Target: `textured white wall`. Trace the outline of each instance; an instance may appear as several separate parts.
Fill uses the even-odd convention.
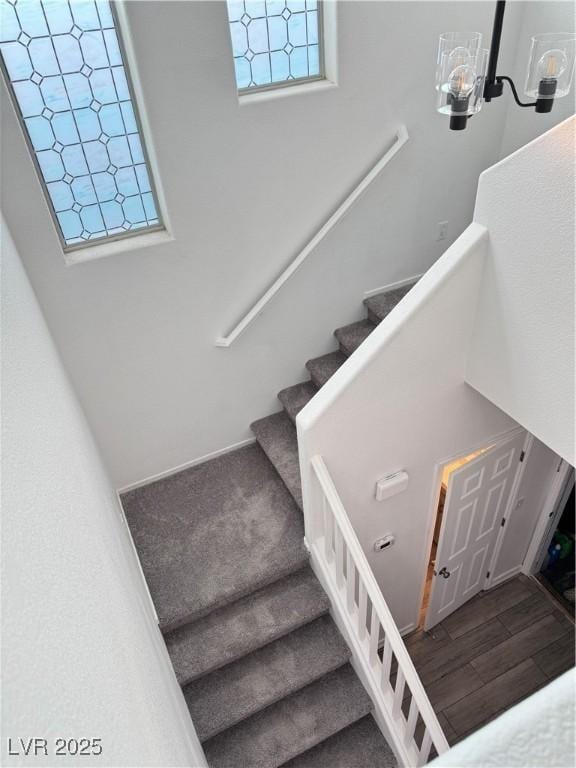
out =
[[[569,463],[574,465],[574,318],[575,188],[574,146],[576,118],[570,118],[483,174],[480,180],[474,218],[490,230],[490,246],[481,288],[475,330],[465,380],[516,420]]]
[[[575,6],[572,0],[546,0],[546,2],[526,2],[519,25],[517,20],[508,18],[509,4],[505,14],[505,25],[516,25],[517,43],[517,54],[512,68],[508,72],[503,66],[499,68],[499,73],[511,76],[516,84],[522,101],[531,101],[523,92],[530,50],[530,38],[540,32],[574,32],[576,28]],[[519,108],[515,103],[508,85],[505,85],[506,119],[501,148],[501,158],[506,156],[572,115],[575,110],[575,84],[574,82],[572,90],[565,98],[555,100],[552,112],[545,114],[537,114],[533,109]]]
[[[576,671],[571,670],[470,736],[450,750],[430,763],[434,768],[490,768],[499,766],[503,768],[573,768],[576,759],[575,748],[575,720],[574,716]]]
[[[413,626],[417,619],[439,484],[436,465],[486,445],[497,436],[518,425],[464,383],[465,366],[487,241],[473,224],[432,267],[406,297],[298,416],[302,472],[307,506],[311,455],[322,454],[379,584],[401,631]],[[409,488],[384,502],[375,501],[376,480],[399,469],[409,472]],[[373,540],[391,532],[397,538],[391,549],[374,553]]]
[[[339,87],[319,93],[299,94],[238,106],[224,2],[134,2],[126,4],[146,105],[176,241],[66,268],[26,148],[4,90],[2,116],[3,208],[52,332],[115,483],[121,487],[248,437],[248,422],[277,409],[276,391],[305,378],[304,361],[333,348],[332,329],[360,317],[363,292],[424,271],[449,244],[435,241],[437,221],[449,220],[450,243],[471,221],[478,174],[498,158],[506,107],[504,98],[492,104],[461,133],[449,132],[446,119],[435,112],[434,64],[438,33],[448,29],[471,28],[490,34],[494,4],[486,2],[340,2],[338,10]],[[384,151],[399,121],[407,124],[412,140],[252,328],[229,351],[213,348],[214,338],[231,327]],[[502,66],[508,70],[515,53],[517,25],[524,3],[510,3]]]
[[[148,602],[115,495],[106,476],[83,415],[67,379],[7,229],[2,222],[2,569],[2,765],[51,765],[152,766],[198,766],[189,717]],[[101,738],[102,757],[55,757],[54,738]],[[12,738],[12,751],[18,748],[18,738],[47,738],[49,756],[8,757],[8,738]]]

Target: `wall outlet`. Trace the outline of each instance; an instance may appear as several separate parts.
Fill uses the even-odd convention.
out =
[[[442,241],[448,239],[448,227],[449,221],[443,221],[438,223],[437,228],[437,234],[436,241]]]

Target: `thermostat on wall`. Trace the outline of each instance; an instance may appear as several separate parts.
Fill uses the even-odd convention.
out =
[[[376,485],[376,500],[381,501],[394,495],[406,489],[408,486],[409,477],[406,471],[400,471],[386,476],[378,481]]]

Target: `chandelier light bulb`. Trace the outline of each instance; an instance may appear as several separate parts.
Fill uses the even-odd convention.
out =
[[[474,68],[467,64],[463,64],[456,67],[451,73],[449,77],[449,89],[454,98],[459,99],[468,99],[474,87],[476,80],[476,74]]]
[[[565,72],[568,63],[565,53],[560,49],[553,49],[546,52],[540,59],[537,66],[538,74],[541,79],[557,79]]]
[[[451,51],[449,55],[449,64],[451,68],[464,65],[470,65],[472,61],[472,55],[469,49],[463,46],[458,46]]]

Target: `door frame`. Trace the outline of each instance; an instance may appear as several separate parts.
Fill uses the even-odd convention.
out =
[[[427,574],[431,553],[439,500],[440,500],[442,474],[444,466],[456,460],[489,446],[495,446],[523,433],[526,435],[523,445],[525,456],[523,462],[519,462],[510,492],[504,515],[506,517],[514,508],[520,484],[534,440],[533,436],[522,427],[518,426],[476,443],[469,447],[458,451],[438,461],[434,467],[427,526],[428,526],[427,543],[425,551],[426,555],[423,566],[421,589],[417,609],[417,615],[419,614],[422,604],[427,581]],[[500,551],[504,536],[505,528],[501,528],[496,541],[493,555],[490,561],[490,575],[494,572],[493,565],[496,561],[494,554]],[[486,590],[492,586],[492,575],[485,579],[482,589]]]
[[[548,546],[552,538],[553,532],[563,509],[564,505],[568,498],[574,483],[573,473],[574,468],[567,462],[559,457],[555,476],[551,483],[539,517],[521,569],[524,574],[531,575],[540,571]],[[547,537],[549,541],[543,546]]]

